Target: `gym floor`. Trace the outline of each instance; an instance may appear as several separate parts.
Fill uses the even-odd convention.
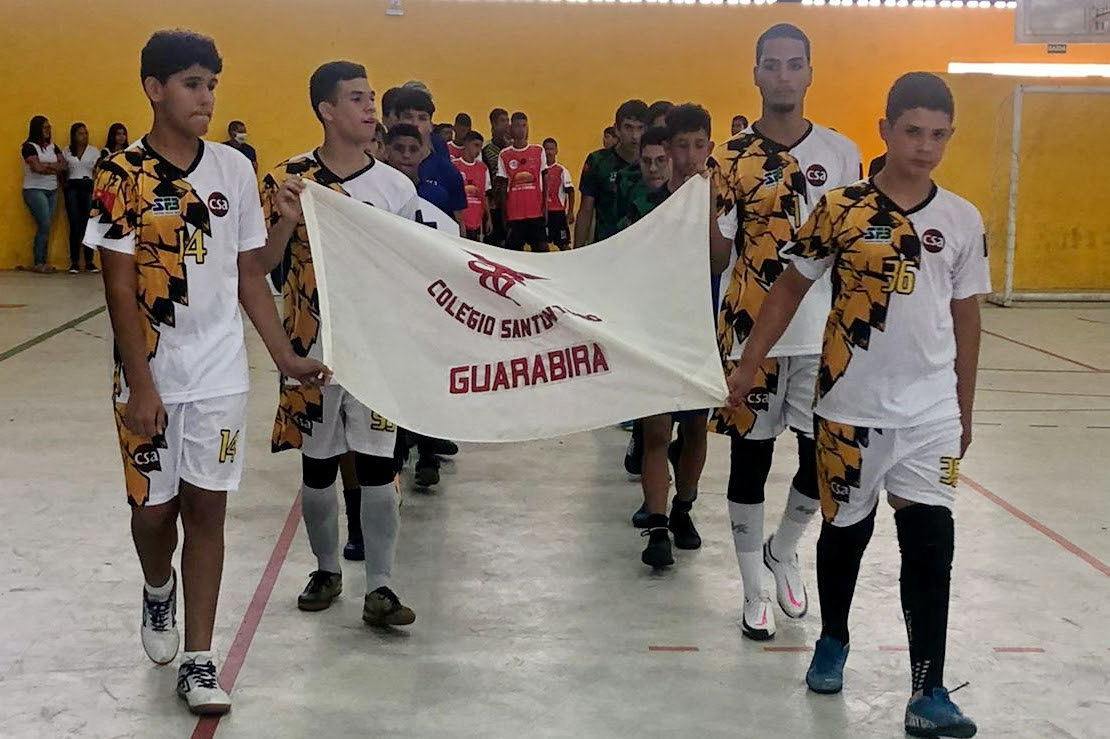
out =
[[[638,561],[643,542],[628,521],[641,495],[620,464],[629,435],[615,428],[528,444],[467,446],[443,468],[443,484],[431,494],[405,490],[394,588],[419,617],[406,631],[377,632],[360,620],[364,578],[361,563],[346,563],[346,593],[325,613],[302,614],[294,602],[314,566],[297,509],[299,455],[268,453],[277,373],[249,327],[252,385],[243,487],[229,500],[226,565],[215,642],[235,707],[222,721],[196,721],[175,696],[176,668],[151,665],[139,643],[141,574],[131,545],[119,456],[110,408],[110,334],[98,277],[0,273],[0,515],[5,529],[0,544],[0,735],[7,737],[668,737],[899,737],[910,677],[898,595],[898,551],[890,512],[882,510],[857,588],[844,693],[835,697],[808,694],[802,679],[820,626],[813,566],[816,525],[802,542],[802,561],[812,601],[809,616],[793,622],[778,612],[778,637],[765,644],[740,638],[739,581],[726,511],[727,441],[714,436],[694,515],[705,542],[700,552],[678,552],[676,567],[654,575]],[[962,467],[946,679],[949,687],[971,681],[954,699],[980,725],[980,737],[1110,737],[1110,305],[1043,304],[1007,309],[986,306],[974,444]],[[768,530],[777,522],[796,459],[791,438],[782,438],[768,490]]]

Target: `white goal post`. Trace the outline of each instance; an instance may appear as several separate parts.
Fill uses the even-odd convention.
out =
[[[1110,86],[1062,86],[1018,85],[1013,96],[1012,123],[1012,133],[1010,145],[1009,174],[1004,262],[1004,279],[1002,291],[991,295],[990,302],[1005,306],[1009,306],[1018,301],[1110,301],[1110,292],[1091,291],[1073,292],[1024,292],[1014,290],[1014,268],[1017,243],[1017,223],[1018,187],[1020,168],[1020,152],[1023,100],[1027,94],[1110,94]]]

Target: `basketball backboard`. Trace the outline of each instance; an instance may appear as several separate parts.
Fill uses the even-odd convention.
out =
[[[1110,43],[1110,0],[1019,0],[1016,11],[1016,22],[1015,35],[1017,43]]]

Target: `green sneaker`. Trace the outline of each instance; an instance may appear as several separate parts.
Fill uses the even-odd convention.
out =
[[[409,608],[401,603],[395,593],[387,587],[383,586],[366,595],[364,601],[363,619],[368,625],[378,627],[411,625],[415,620],[415,613]]]

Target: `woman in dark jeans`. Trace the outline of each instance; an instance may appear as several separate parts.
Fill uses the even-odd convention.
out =
[[[21,147],[21,157],[23,161],[23,198],[36,224],[36,230],[32,247],[34,265],[32,270],[39,273],[52,273],[56,271],[47,261],[47,248],[51,223],[57,203],[58,177],[66,171],[62,153],[52,142],[50,124],[46,117],[41,115],[31,118],[28,137]]]
[[[126,126],[122,123],[116,122],[109,127],[105,147],[101,150],[100,155],[102,159],[127,148],[129,144],[128,134]]]
[[[85,270],[94,273],[99,271],[93,262],[94,252],[91,248],[83,246],[83,238],[91,207],[94,169],[100,158],[99,152],[89,145],[87,127],[82,123],[78,122],[71,125],[69,146],[63,153],[68,169],[68,176],[64,189],[64,198],[69,228],[70,261],[69,274],[77,274],[81,271],[80,258],[83,252]]]

